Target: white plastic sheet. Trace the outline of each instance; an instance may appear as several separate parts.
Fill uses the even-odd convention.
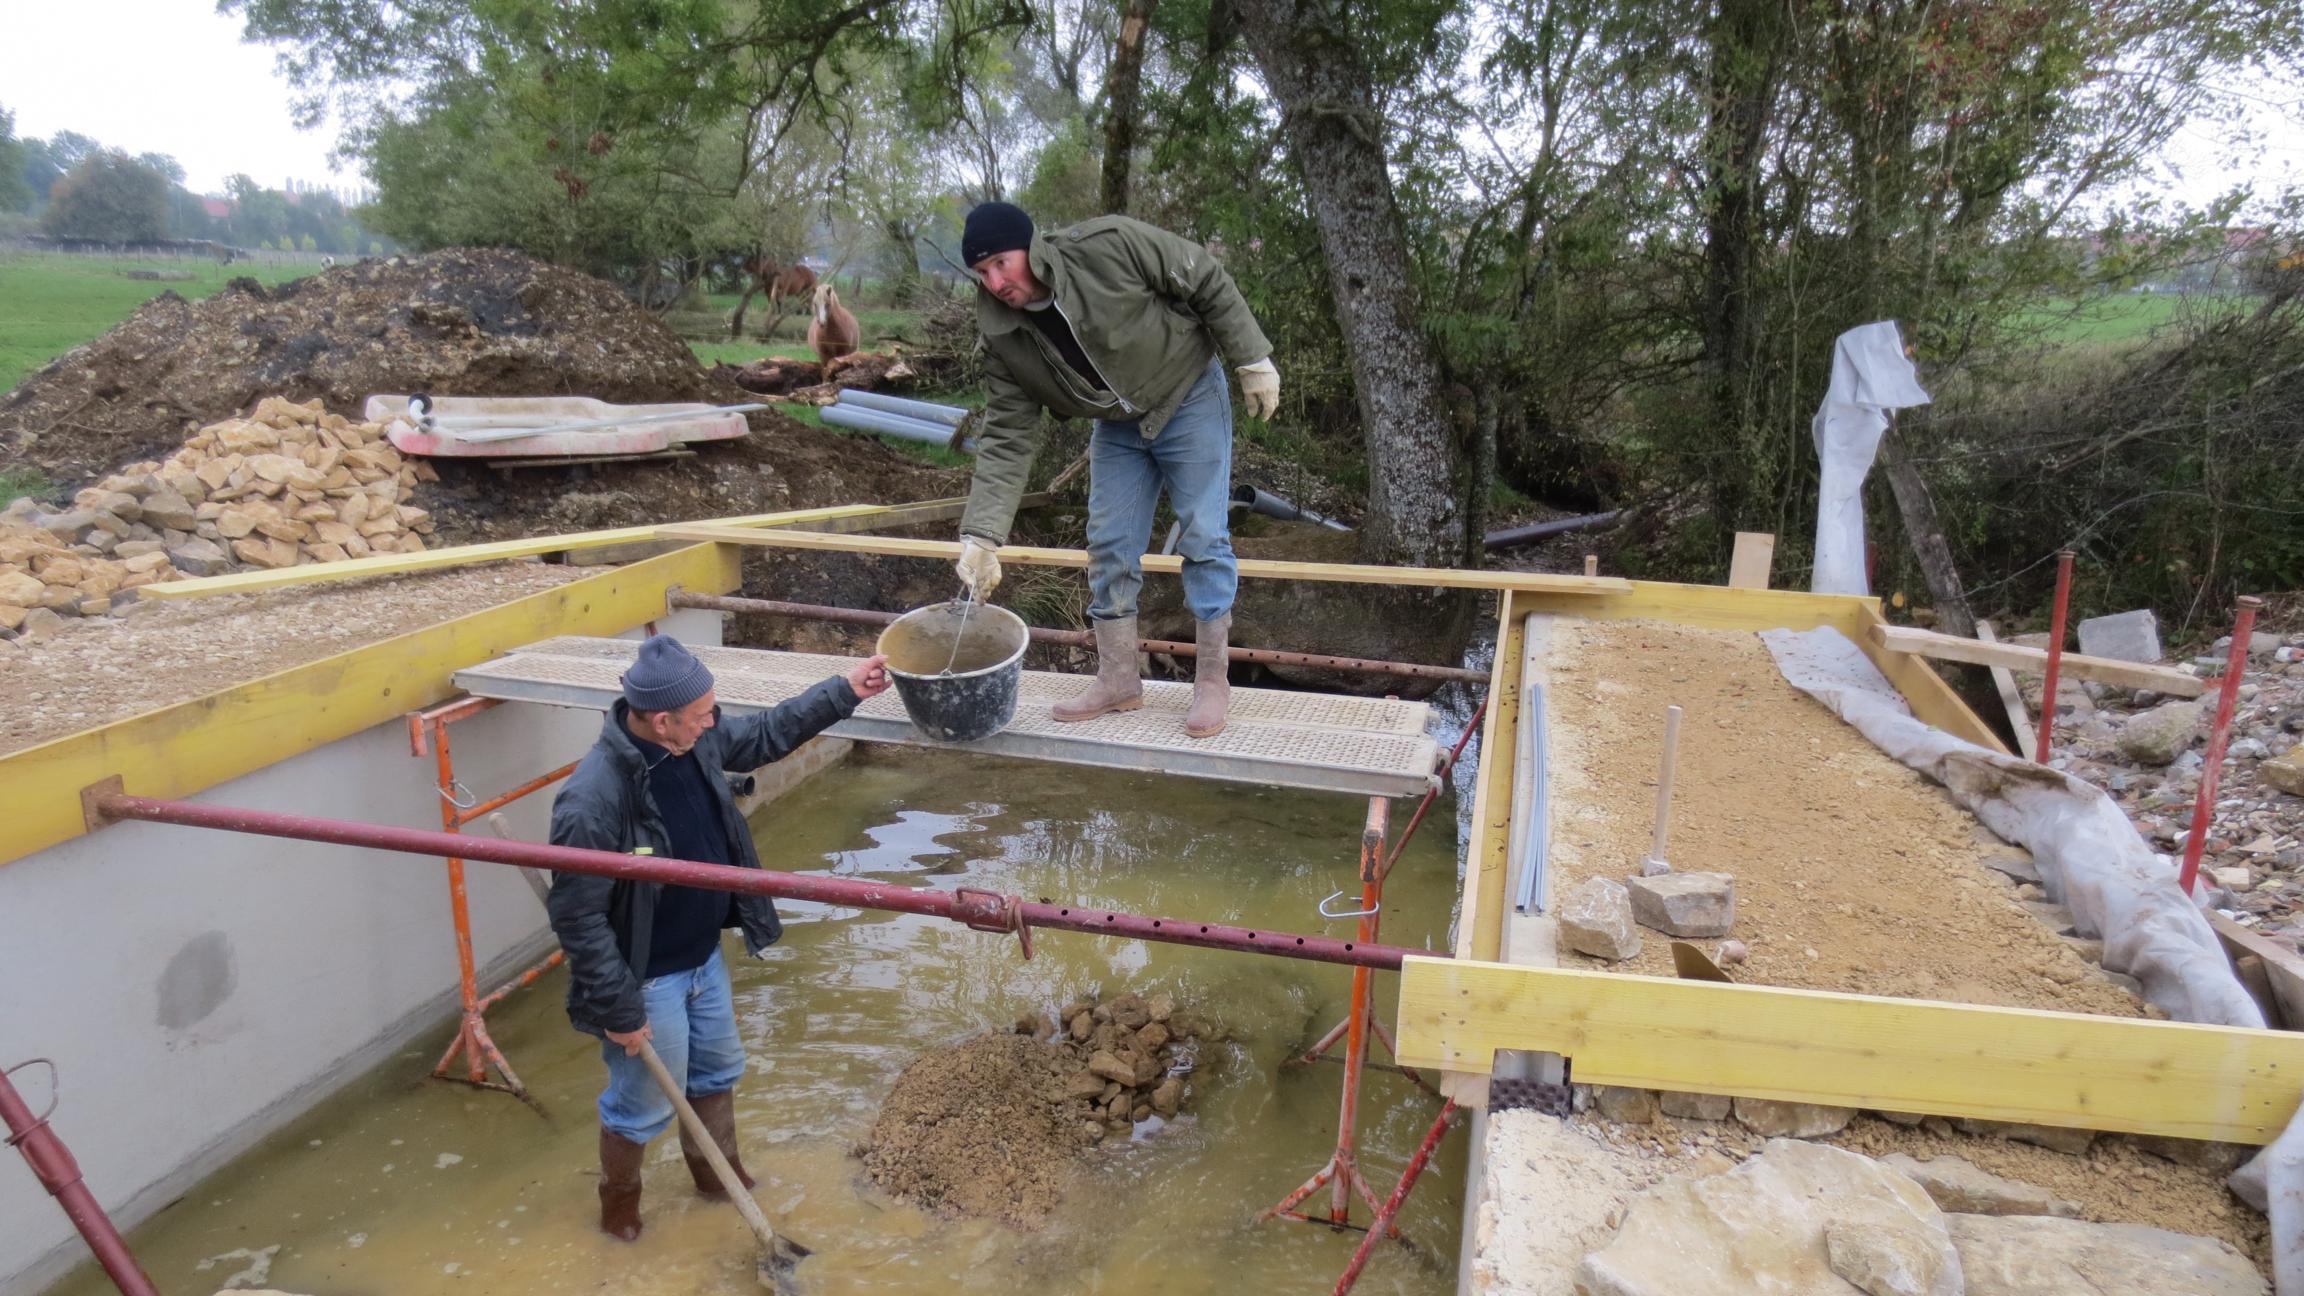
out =
[[[1813,434],[1821,469],[1812,588],[1813,592],[1862,595],[1870,593],[1865,575],[1865,542],[1862,486],[1889,422],[1889,411],[1930,403],[1931,397],[1921,386],[1893,321],[1879,321],[1846,331],[1837,339],[1828,392],[1813,421]]]

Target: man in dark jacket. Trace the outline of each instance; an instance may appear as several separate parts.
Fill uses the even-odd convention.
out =
[[[1008,203],[984,203],[970,212],[963,231],[963,258],[981,282],[977,306],[987,400],[968,508],[961,524],[960,579],[982,599],[999,581],[998,549],[1005,541],[1033,459],[1041,414],[1095,419],[1089,454],[1088,572],[1098,660],[1096,683],[1051,711],[1058,721],[1083,721],[1141,706],[1136,601],[1156,506],[1164,490],[1179,521],[1185,602],[1196,619],[1196,682],[1185,725],[1189,737],[1212,737],[1224,728],[1228,705],[1227,648],[1238,570],[1229,539],[1232,412],[1224,368],[1233,367],[1250,417],[1268,419],[1277,407],[1279,379],[1267,340],[1230,275],[1204,246],[1124,216],[1094,218],[1052,233],[1036,232],[1028,215]]]
[[[638,1238],[644,1147],[676,1119],[673,1108],[639,1057],[641,1041],[650,1041],[746,1188],[754,1184],[739,1160],[732,1092],[745,1064],[720,946],[722,929],[736,926],[756,958],[782,935],[780,922],[769,897],[560,872],[549,893],[548,910],[571,972],[567,1009],[576,1028],[600,1037],[609,1081],[600,1099],[601,1229],[626,1241]],[[754,868],[761,867],[745,820],[737,808],[727,771],[748,771],[781,758],[889,687],[884,657],[876,656],[772,709],[719,724],[711,673],[693,654],[667,635],[644,640],[602,731],[554,801],[550,840],[560,845]],[[682,1150],[699,1191],[717,1197],[723,1191],[707,1160],[682,1127]]]

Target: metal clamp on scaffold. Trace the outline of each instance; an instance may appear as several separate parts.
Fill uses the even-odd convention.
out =
[[[1024,959],[1028,961],[1033,957],[1030,923],[1025,919],[1023,902],[1020,896],[1004,894],[982,888],[958,887],[953,894],[954,908],[952,916],[972,930],[997,934],[1013,933],[1018,936]]]

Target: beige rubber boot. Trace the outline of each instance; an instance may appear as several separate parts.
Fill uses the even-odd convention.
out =
[[[1225,728],[1229,702],[1228,661],[1228,632],[1233,618],[1227,613],[1215,619],[1196,623],[1195,677],[1192,700],[1185,721],[1185,733],[1191,738],[1208,738],[1220,734]]]
[[[1050,711],[1054,719],[1065,722],[1087,721],[1112,712],[1138,709],[1142,704],[1142,688],[1138,649],[1137,618],[1129,617],[1093,621],[1098,658],[1097,678],[1085,691],[1068,701],[1054,705]]]

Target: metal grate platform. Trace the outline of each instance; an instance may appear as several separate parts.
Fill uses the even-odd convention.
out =
[[[1026,670],[1015,718],[1005,730],[977,743],[949,744],[927,739],[911,725],[894,690],[864,703],[852,717],[826,732],[839,737],[1357,795],[1420,796],[1434,784],[1441,750],[1425,732],[1429,708],[1421,703],[1234,687],[1227,730],[1212,739],[1190,740],[1182,731],[1191,691],[1189,684],[1147,680],[1143,708],[1073,725],[1054,721],[1048,707],[1085,687],[1088,677]],[[456,672],[455,684],[476,696],[605,710],[620,693],[619,678],[637,652],[637,640],[561,637],[529,645],[488,663]],[[719,704],[734,714],[770,707],[854,666],[857,658],[733,648],[696,647],[693,651],[713,671]]]

